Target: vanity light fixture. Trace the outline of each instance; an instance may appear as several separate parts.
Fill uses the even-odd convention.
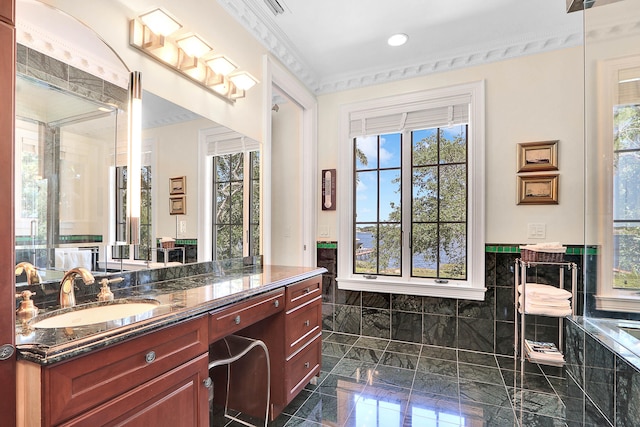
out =
[[[176,41],[177,45],[189,56],[199,58],[211,52],[212,48],[204,41],[196,35],[191,35],[184,38],[180,39]]]
[[[210,69],[217,74],[224,76],[228,75],[237,69],[237,66],[230,60],[224,56],[216,56],[206,62]]]
[[[140,15],[140,20],[154,33],[166,37],[172,34],[182,28],[182,25],[173,18],[166,12],[158,8],[142,15]]]
[[[247,72],[241,72],[236,74],[229,76],[229,80],[240,90],[247,90],[251,88],[257,84],[257,80]]]
[[[131,45],[166,66],[188,78],[225,100],[232,102],[245,96],[245,91],[257,84],[259,81],[246,72],[239,72],[231,74],[237,70],[237,65],[227,57],[216,52],[203,38],[185,30],[179,22],[160,9],[156,9],[130,21],[130,29],[129,40]]]

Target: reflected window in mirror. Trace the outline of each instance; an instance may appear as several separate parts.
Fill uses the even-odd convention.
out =
[[[214,156],[213,161],[214,180],[213,191],[214,214],[213,221],[213,252],[215,259],[219,260],[247,256],[257,256],[260,251],[260,187],[259,183],[260,171],[260,160],[259,151],[248,151]]]
[[[637,178],[640,174],[640,56],[605,61],[602,85],[608,87],[603,92],[603,100],[601,114],[604,138],[603,165],[599,173],[602,178],[603,185],[601,209],[601,226],[603,231],[600,282],[598,300],[598,308],[606,310],[635,311],[639,308],[637,301],[637,293],[640,288],[640,184]]]
[[[147,164],[142,166],[141,170],[140,219],[140,244],[133,247],[133,251],[131,251],[129,245],[115,246],[111,247],[111,256],[113,260],[129,260],[152,261],[154,246],[152,240],[152,224],[153,220],[152,201],[152,170],[151,166]],[[127,201],[126,197],[127,191],[127,166],[118,166],[115,171],[116,175],[115,197],[116,201],[116,214],[114,217],[116,233],[116,240],[123,242],[127,240]]]

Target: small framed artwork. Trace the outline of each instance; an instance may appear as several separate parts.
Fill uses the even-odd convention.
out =
[[[182,196],[170,197],[170,215],[182,215],[186,214],[186,196]]]
[[[186,194],[186,176],[180,176],[182,177],[178,177],[170,178],[170,195],[185,194]]]
[[[518,204],[529,204],[533,205],[552,204],[558,204],[558,174],[553,175],[540,175],[518,176]]]
[[[518,172],[543,171],[558,170],[558,165],[557,150],[558,140],[553,141],[518,143]]]

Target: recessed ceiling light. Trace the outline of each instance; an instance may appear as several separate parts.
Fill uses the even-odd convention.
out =
[[[406,43],[408,39],[407,35],[403,33],[399,33],[391,36],[388,40],[388,44],[395,47],[400,46]]]

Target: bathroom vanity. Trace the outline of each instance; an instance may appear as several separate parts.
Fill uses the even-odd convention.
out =
[[[124,319],[77,327],[37,329],[24,325],[17,326],[18,370],[18,423],[25,426],[138,425],[209,426],[209,397],[211,384],[208,369],[210,346],[231,333],[261,339],[269,349],[271,372],[271,391],[270,418],[274,420],[286,406],[320,371],[321,347],[321,268],[263,266],[254,271],[238,272],[221,277],[216,274],[193,276],[145,285],[140,290],[126,290],[127,297],[158,300],[158,305],[148,313]],[[240,369],[232,377],[232,389],[246,398],[230,404],[232,408],[252,414],[252,407],[243,407],[242,401],[265,401],[256,394],[257,387],[249,369]],[[219,386],[213,377],[217,395]]]

